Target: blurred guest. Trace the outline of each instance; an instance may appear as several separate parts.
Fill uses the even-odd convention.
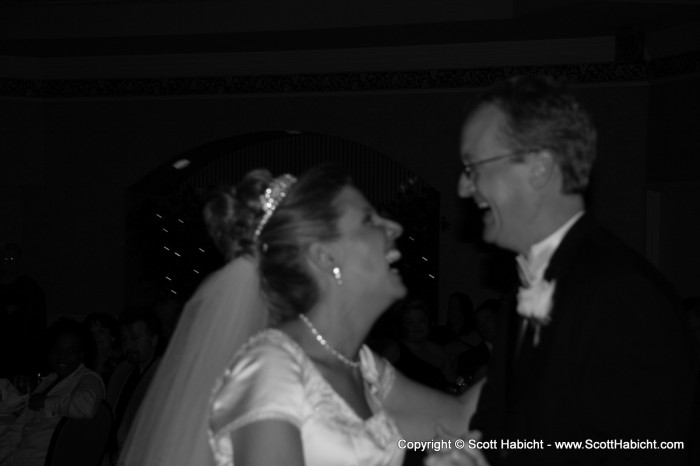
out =
[[[457,368],[460,374],[466,377],[471,381],[482,378],[485,374],[488,363],[493,350],[493,342],[495,338],[496,331],[497,315],[502,304],[500,300],[494,298],[490,298],[481,303],[475,311],[476,327],[481,339],[481,343],[465,352],[459,356]]]
[[[453,292],[448,299],[447,321],[446,325],[437,327],[433,330],[431,338],[442,346],[451,358],[452,362],[456,365],[460,355],[482,344],[483,340],[477,329],[473,302],[469,296],[461,292]]]
[[[125,344],[124,351],[125,357],[137,367],[138,373],[143,375],[148,372],[153,365],[157,363],[158,358],[162,352],[165,342],[162,333],[162,329],[160,321],[154,313],[148,310],[139,310],[132,313],[129,313],[124,316]]]
[[[86,368],[83,362],[86,346],[90,338],[83,326],[79,323],[68,319],[61,319],[51,326],[48,336],[49,362],[52,372],[42,380],[30,397],[27,406],[12,425],[0,434],[0,465],[5,466],[43,466],[51,437],[61,418],[88,419],[94,416],[103,397],[105,390],[103,382],[98,374]]]
[[[41,355],[40,346],[40,337],[45,332],[47,319],[44,292],[36,281],[22,273],[22,250],[17,244],[9,243],[3,247],[0,263],[0,377],[6,377],[35,368]]]
[[[183,305],[175,296],[168,292],[159,298],[154,307],[154,312],[160,321],[163,335],[166,341],[169,341],[174,332],[183,309]]]
[[[396,368],[408,377],[427,386],[446,391],[450,385],[456,382],[457,375],[447,353],[436,343],[428,339],[431,327],[425,302],[419,299],[411,299],[400,302],[394,310],[397,319],[399,332],[398,349],[398,356],[393,362]]]
[[[397,361],[400,355],[400,351],[397,343],[398,339],[398,325],[392,312],[385,312],[376,321],[366,339],[365,344],[378,354],[386,359],[393,364]]]
[[[106,313],[92,313],[85,317],[83,323],[90,332],[92,336],[94,344],[94,350],[86,358],[86,365],[97,372],[102,378],[105,384],[108,385],[110,377],[119,363],[124,359],[121,344],[121,327],[117,319]]]
[[[477,329],[490,353],[493,351],[493,343],[496,333],[497,317],[503,304],[500,299],[490,298],[481,303],[477,308],[475,312],[477,325]]]
[[[396,368],[407,377],[421,384],[445,392],[457,392],[457,376],[449,356],[440,345],[428,339],[431,332],[431,323],[423,300],[409,299],[398,302],[392,313],[397,318],[398,340],[393,346],[386,349],[390,360]],[[403,466],[411,466],[423,464],[426,453],[421,451],[407,451],[403,462]]]
[[[466,293],[456,291],[450,294],[448,298],[446,318],[447,320],[445,325],[438,325],[432,330],[431,339],[437,342],[441,345],[456,338],[460,334],[465,332],[470,334],[475,328],[475,322],[473,312],[473,303],[471,299]]]
[[[165,346],[165,341],[163,337],[160,322],[156,315],[150,310],[139,310],[134,312],[127,313],[124,318],[125,330],[125,356],[135,367],[124,387],[121,397],[122,401],[115,408],[115,425],[117,425],[117,444],[121,447],[126,438],[130,427],[155,373]]]

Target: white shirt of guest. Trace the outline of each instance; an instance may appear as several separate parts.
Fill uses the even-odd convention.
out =
[[[34,393],[46,393],[43,409],[35,411],[26,407],[12,425],[5,430],[0,437],[0,463],[4,466],[43,466],[52,435],[61,418],[88,419],[94,416],[105,393],[104,383],[97,373],[80,364],[76,370],[54,385],[58,375],[54,373],[50,374],[40,382]]]
[[[530,250],[526,258],[522,253],[516,257],[523,283],[536,283],[542,280],[547,267],[551,258],[566,234],[575,223],[579,219],[583,216],[585,210],[581,210],[573,216],[557,230],[543,240],[531,246]]]

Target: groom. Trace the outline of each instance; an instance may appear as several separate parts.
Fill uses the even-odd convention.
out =
[[[556,81],[539,77],[516,77],[480,95],[462,128],[461,155],[464,167],[458,186],[459,196],[472,199],[483,212],[483,240],[517,253],[517,264],[523,283],[513,308],[503,314],[488,375],[471,428],[483,433],[484,451],[492,465],[634,464],[685,465],[686,449],[661,450],[661,442],[683,441],[688,450],[690,417],[696,373],[691,342],[675,297],[657,270],[599,226],[585,207],[583,196],[596,154],[596,131],[581,104]],[[563,446],[554,442],[583,442]]]

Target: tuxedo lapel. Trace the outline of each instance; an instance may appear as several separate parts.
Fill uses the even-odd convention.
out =
[[[521,339],[518,350],[515,368],[515,380],[518,384],[523,378],[527,379],[527,375],[533,364],[538,348],[534,346],[534,329],[535,325],[524,320],[525,319],[521,319],[520,338]]]
[[[553,299],[552,320],[549,324],[541,326],[539,330],[539,340],[537,346],[534,345],[535,331],[535,324],[529,324],[522,330],[524,320],[519,314],[514,313],[511,326],[510,342],[513,342],[513,356],[510,375],[514,388],[512,395],[517,398],[528,392],[528,386],[536,383],[538,371],[552,350],[552,340],[561,319],[566,310],[556,305],[561,295],[561,290],[565,288],[567,275],[581,243],[596,228],[596,224],[590,215],[584,214],[571,228],[566,234],[552,256],[545,271],[544,280],[556,282]]]

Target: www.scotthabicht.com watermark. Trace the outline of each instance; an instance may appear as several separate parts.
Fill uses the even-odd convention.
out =
[[[415,441],[408,441],[404,439],[399,439],[397,448],[418,451],[439,451],[453,449],[462,449],[466,448],[484,450],[531,450],[553,448],[560,450],[570,449],[575,450],[652,450],[675,449],[684,449],[684,441],[666,441],[630,439],[626,440],[613,440],[597,441],[589,439],[582,441],[566,441],[546,443],[542,440],[526,439],[508,440],[508,439],[481,441],[470,439]]]
[[[558,449],[595,450],[680,450],[684,449],[684,442],[680,441],[634,440],[633,439],[625,440],[620,439],[614,440],[596,441],[588,439],[584,441],[554,442],[554,446]]]

